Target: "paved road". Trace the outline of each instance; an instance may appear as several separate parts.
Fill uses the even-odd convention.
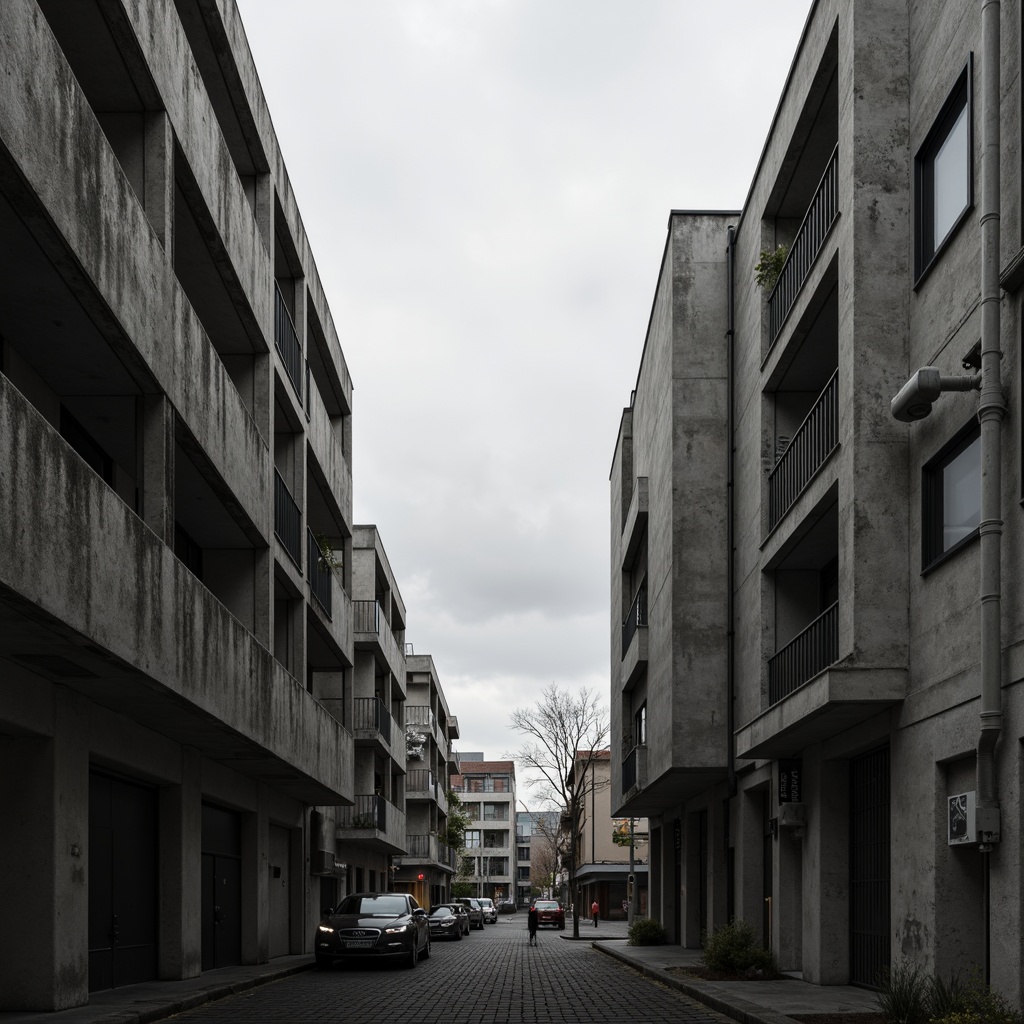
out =
[[[558,931],[541,930],[537,948],[528,946],[524,915],[516,914],[456,942],[434,942],[431,957],[413,969],[375,964],[337,967],[328,971],[310,971],[213,1003],[173,1019],[208,1024],[263,1024],[329,1022],[336,1024],[592,1024],[623,1024],[623,1020],[639,1020],[649,1024],[733,1024],[722,1016],[591,949],[590,941],[566,941]]]

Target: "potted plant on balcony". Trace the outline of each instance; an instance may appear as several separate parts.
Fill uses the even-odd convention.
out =
[[[789,247],[780,243],[775,249],[766,248],[761,250],[758,262],[755,266],[755,284],[769,293],[773,289],[781,273],[789,253]]]

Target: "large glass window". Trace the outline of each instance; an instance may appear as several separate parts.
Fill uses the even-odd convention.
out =
[[[970,58],[946,100],[934,124],[915,158],[915,278],[920,280],[973,204],[972,141],[972,61]]]
[[[924,468],[923,491],[923,567],[927,569],[947,554],[977,535],[980,519],[981,485],[981,460],[980,427],[971,423]]]

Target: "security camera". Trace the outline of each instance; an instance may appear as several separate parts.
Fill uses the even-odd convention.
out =
[[[933,404],[940,396],[942,389],[942,380],[940,370],[935,367],[923,367],[916,371],[891,402],[891,412],[894,418],[903,422],[911,422],[925,418],[930,414]]]

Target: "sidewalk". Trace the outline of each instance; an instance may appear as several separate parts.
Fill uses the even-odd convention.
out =
[[[697,966],[702,951],[674,946],[628,946],[626,939],[627,930],[625,922],[601,922],[598,928],[584,927],[581,920],[580,939],[591,939],[594,948],[627,964],[645,975],[679,991],[743,1024],[793,1024],[792,1015],[858,1014],[879,1012],[875,992],[851,986],[820,986],[803,982],[798,975],[776,981],[707,981],[682,973],[683,968]]]

